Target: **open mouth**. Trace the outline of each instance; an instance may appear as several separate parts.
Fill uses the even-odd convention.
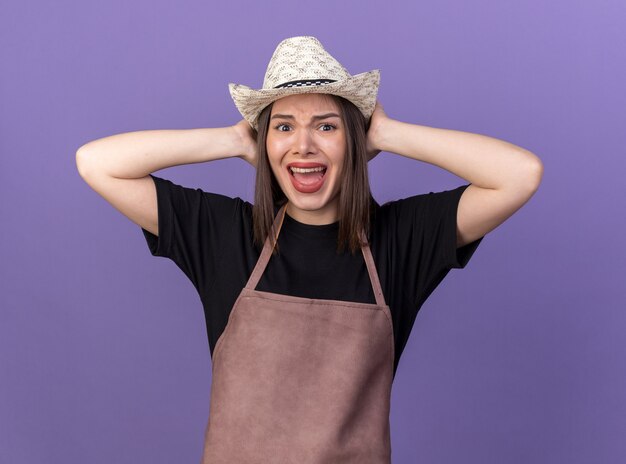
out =
[[[308,174],[316,172],[325,172],[326,168],[321,166],[312,168],[303,168],[291,166],[289,169],[291,170],[293,176],[293,173]]]
[[[299,163],[295,164],[291,164],[287,166],[293,186],[297,191],[304,193],[313,193],[319,190],[323,186],[327,170],[327,166],[317,163]]]

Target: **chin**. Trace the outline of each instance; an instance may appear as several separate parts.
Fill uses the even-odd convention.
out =
[[[276,177],[279,185],[285,196],[290,204],[290,216],[297,220],[304,222],[316,223],[318,219],[322,223],[335,222],[337,215],[337,210],[339,190],[338,181],[336,174],[332,169],[325,172],[322,182],[318,189],[310,192],[306,192],[306,185],[303,192],[303,186],[293,180],[292,175],[288,169],[283,169]]]
[[[319,191],[317,194],[305,194],[288,190],[286,196],[291,206],[290,214],[293,218],[302,222],[306,222],[316,216],[324,223],[335,222],[337,218],[338,193],[332,197]],[[306,215],[309,220],[305,221],[302,214]]]
[[[297,209],[309,212],[321,211],[330,206],[331,202],[330,200],[316,199],[310,199],[292,198],[288,197],[290,203]]]

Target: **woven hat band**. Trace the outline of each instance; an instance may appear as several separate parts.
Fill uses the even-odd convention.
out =
[[[282,88],[300,87],[309,86],[315,86],[327,84],[334,82],[337,80],[329,79],[316,79],[314,80],[297,80],[284,83],[274,87],[275,89]]]

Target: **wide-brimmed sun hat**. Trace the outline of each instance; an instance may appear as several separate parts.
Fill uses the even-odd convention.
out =
[[[271,103],[287,95],[310,93],[324,93],[340,96],[352,102],[368,120],[374,111],[380,79],[380,71],[377,69],[355,75],[351,75],[336,59],[327,52],[317,38],[310,36],[299,36],[285,39],[278,44],[268,64],[262,88],[257,90],[244,85],[232,83],[228,84],[231,96],[238,110],[254,129],[258,130],[258,117],[262,110]]]

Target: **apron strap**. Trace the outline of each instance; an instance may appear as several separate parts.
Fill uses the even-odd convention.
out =
[[[255,289],[270,259],[281,228],[282,226],[286,210],[287,202],[279,210],[274,220],[270,234],[266,239],[261,253],[253,271],[249,278],[245,288],[252,290]],[[361,247],[367,269],[377,305],[382,306],[386,305],[373,257],[365,233],[362,231],[360,235],[362,244]]]
[[[362,243],[361,247],[374,293],[377,305],[382,306],[386,305],[383,293],[370,247],[364,232],[361,232],[361,239]]]
[[[245,288],[252,290],[255,289],[268,263],[271,256],[283,222],[287,204],[286,202],[279,210],[274,220],[270,233],[266,239],[262,251],[253,271],[249,278]]]

